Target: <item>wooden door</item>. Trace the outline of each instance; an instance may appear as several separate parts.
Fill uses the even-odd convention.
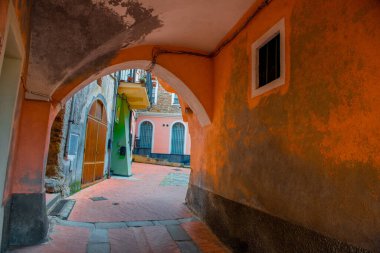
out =
[[[105,156],[106,150],[107,123],[107,119],[105,109],[103,105],[100,101],[95,101],[91,108],[87,119],[86,138],[86,142],[85,146],[83,167],[82,178],[82,185],[91,183],[95,181],[103,178]]]

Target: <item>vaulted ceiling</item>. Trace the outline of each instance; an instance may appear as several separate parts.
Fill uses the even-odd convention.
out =
[[[31,40],[29,66],[29,73],[27,88],[35,93],[40,93],[49,97],[59,85],[69,81],[73,73],[78,74],[82,72],[96,71],[105,64],[122,48],[140,45],[154,45],[177,46],[210,53],[256,0],[45,0],[43,1],[34,1],[31,13]]]

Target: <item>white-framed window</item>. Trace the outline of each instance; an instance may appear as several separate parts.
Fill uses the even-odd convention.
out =
[[[179,100],[177,94],[173,93],[172,94],[172,105],[179,105]]]
[[[256,97],[284,84],[285,82],[285,20],[281,18],[281,20],[269,29],[269,30],[253,43],[251,47],[252,51],[252,90],[251,97]]]

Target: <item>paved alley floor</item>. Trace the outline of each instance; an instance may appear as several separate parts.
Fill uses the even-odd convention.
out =
[[[10,251],[10,252],[27,253],[47,252],[67,253],[118,252],[143,253],[158,252],[162,253],[181,252],[229,252],[219,241],[206,226],[195,217],[184,204],[190,169],[133,163],[133,177],[114,177],[87,188],[73,195],[69,199],[75,200],[75,205],[66,221],[55,217],[50,217],[50,229],[48,239],[45,243],[38,245]]]

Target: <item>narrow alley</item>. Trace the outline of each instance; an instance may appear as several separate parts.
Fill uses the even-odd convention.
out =
[[[189,211],[184,202],[188,183],[190,169],[137,163],[132,166],[134,173],[133,177],[112,177],[72,195],[67,199],[76,201],[67,221],[57,217],[49,216],[51,225],[48,236],[48,240],[40,245],[11,250],[12,253],[65,253],[69,252],[76,253],[111,252],[115,253],[124,252],[138,253],[159,252],[165,253],[178,252],[229,252],[203,223]]]
[[[380,253],[380,49],[380,0],[57,0],[0,0],[0,253],[35,253],[150,252],[323,253]]]

